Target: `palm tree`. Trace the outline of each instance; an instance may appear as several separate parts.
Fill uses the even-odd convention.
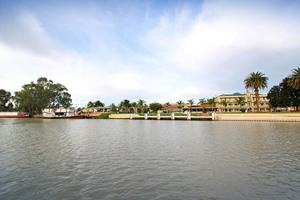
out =
[[[211,98],[213,99],[208,99],[207,101],[210,106],[211,104],[211,108],[213,112],[213,108],[215,105],[216,104],[215,97]]]
[[[184,103],[182,100],[181,100],[177,102],[178,107],[180,107],[181,108]]]
[[[145,100],[139,99],[137,103],[141,110],[141,114],[143,112],[144,104],[147,102],[143,101]]]
[[[228,103],[226,100],[227,99],[225,99],[221,101],[221,104],[225,107],[224,109],[224,111]]]
[[[122,100],[119,106],[120,108],[124,108],[126,113],[130,112],[129,111],[129,109],[131,105],[129,100],[128,99],[124,99],[123,102]]]
[[[188,101],[190,105],[190,112],[191,114],[192,106],[194,103],[194,101],[195,100],[192,99],[188,100]]]
[[[201,98],[201,100],[200,98],[198,104],[202,104],[205,103],[205,98]]]
[[[257,112],[259,112],[259,89],[263,89],[267,87],[267,85],[268,77],[264,76],[266,75],[260,72],[258,72],[254,73],[254,72],[250,74],[249,75],[244,81],[246,90],[247,89],[250,88],[254,89],[256,100]]]
[[[135,113],[137,113],[137,103],[135,102],[134,101],[131,105],[132,108],[133,106],[134,112]]]
[[[184,105],[184,102],[181,100],[177,102],[178,108],[181,109],[182,109],[182,105]],[[181,111],[182,113],[182,110]]]
[[[166,106],[170,106],[171,105],[170,102],[166,102],[165,105]]]
[[[240,107],[239,111],[240,109],[241,111],[241,105],[245,103],[245,98],[243,97],[238,97],[236,101],[236,102]]]
[[[293,69],[293,73],[294,74],[290,75],[288,82],[288,84],[291,88],[292,87],[296,89],[300,89],[300,67],[296,68],[298,69]]]

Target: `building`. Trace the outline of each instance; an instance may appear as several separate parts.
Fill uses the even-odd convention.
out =
[[[177,106],[166,106],[161,109],[163,113],[171,113],[175,112],[180,113],[182,112],[182,109]]]
[[[214,106],[216,105],[211,105],[207,103],[202,103],[200,104],[193,105],[191,106],[190,104],[186,104],[183,108],[183,112],[189,112],[191,111],[193,113],[197,113],[204,112],[202,113],[208,112],[212,112],[217,110],[218,109]]]
[[[104,107],[94,107],[86,108],[82,109],[82,110],[81,114],[87,116],[98,116],[102,114],[103,113],[107,113],[112,112],[112,108],[108,106]]]
[[[248,112],[255,112],[256,110],[256,101],[255,94],[248,92],[244,94],[239,93],[229,94],[224,94],[216,97],[216,106],[219,112],[240,112],[241,109],[244,109]],[[270,112],[269,102],[266,94],[260,94],[259,97],[259,111],[266,112]],[[238,102],[239,97],[243,98],[243,101],[240,105]]]

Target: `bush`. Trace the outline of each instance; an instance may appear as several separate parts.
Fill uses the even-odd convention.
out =
[[[102,114],[95,119],[109,119],[109,117],[110,113],[105,113],[103,114]]]
[[[245,113],[246,109],[245,108],[241,108],[240,111],[244,113]]]

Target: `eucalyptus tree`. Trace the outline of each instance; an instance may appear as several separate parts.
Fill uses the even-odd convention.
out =
[[[11,98],[11,93],[3,89],[1,89],[0,92],[0,111],[6,111],[7,109],[6,105]]]
[[[298,69],[293,69],[293,71],[292,75],[290,75],[288,82],[288,84],[289,86],[294,88],[296,89],[300,89],[300,67],[296,68]]]
[[[267,85],[268,77],[264,76],[266,75],[260,72],[253,72],[248,75],[248,77],[246,77],[244,81],[246,90],[247,89],[250,88],[254,89],[255,95],[256,100],[257,112],[259,112],[259,89],[263,89],[267,87]]]
[[[150,106],[149,106],[152,111],[157,112],[157,111],[162,109],[162,105],[160,103],[154,102],[155,103],[151,103]]]
[[[94,106],[97,107],[103,107],[106,105],[103,103],[99,100],[98,100],[94,102]]]
[[[72,101],[71,96],[68,92],[67,88],[60,83],[54,84],[52,80],[48,80],[46,77],[42,77],[37,80],[37,83],[32,82],[28,84],[23,85],[21,91],[15,92],[14,101],[18,108],[23,111],[32,114],[39,113],[43,109],[47,107],[58,107],[60,106],[65,107],[69,107],[72,105]]]
[[[93,102],[91,101],[89,101],[87,105],[88,108],[94,107],[95,106]]]

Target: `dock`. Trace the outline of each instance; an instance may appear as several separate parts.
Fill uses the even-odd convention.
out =
[[[146,114],[143,116],[139,116],[131,114],[130,115],[130,119],[135,120],[200,120],[211,121],[215,120],[215,113],[212,114],[212,116],[193,116],[189,113],[188,112],[186,116],[176,116],[175,113],[171,113],[171,115],[167,116],[162,115],[159,113],[156,115],[150,115]]]

